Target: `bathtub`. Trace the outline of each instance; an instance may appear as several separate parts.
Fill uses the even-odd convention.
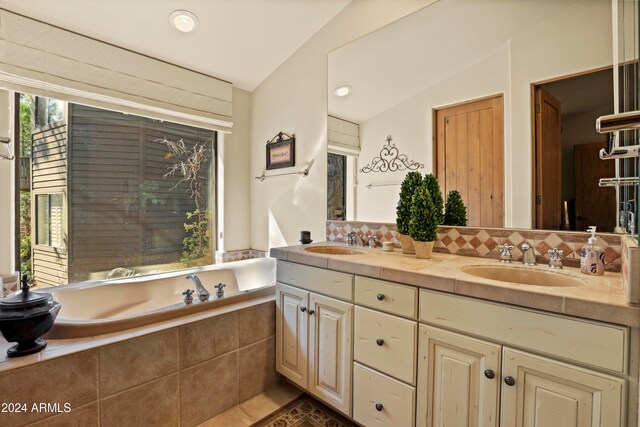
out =
[[[54,325],[46,337],[55,339],[87,337],[116,332],[167,320],[251,299],[275,294],[276,263],[274,258],[260,258],[228,263],[166,273],[96,282],[86,282],[46,290],[51,292],[55,300],[61,303],[62,307]],[[209,301],[200,303],[194,293],[194,304],[184,305],[182,292],[188,289],[195,289],[194,283],[185,276],[192,272],[197,274],[203,284],[212,295]],[[226,284],[224,298],[216,299],[214,285],[219,283]]]

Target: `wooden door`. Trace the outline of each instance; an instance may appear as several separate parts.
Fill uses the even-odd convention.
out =
[[[306,388],[308,384],[308,365],[307,356],[308,334],[307,326],[308,322],[308,300],[309,292],[278,283],[276,289],[276,370],[290,380],[301,387]]]
[[[556,230],[560,228],[562,221],[562,174],[561,153],[562,149],[561,142],[561,106],[559,101],[539,86],[535,91],[535,196],[535,228]]]
[[[498,426],[498,399],[500,387],[500,346],[495,344],[420,324],[419,345],[419,358],[418,401],[418,427],[470,426]]]
[[[503,150],[504,140],[503,95],[465,103],[460,105],[435,110],[435,125],[436,173],[445,197],[449,191],[456,190],[460,192],[467,209],[469,226],[504,227],[504,169]]]
[[[616,214],[617,212],[615,187],[598,187],[599,178],[615,177],[615,162],[610,160],[599,160],[599,150],[605,147],[605,143],[596,143],[594,144],[583,144],[574,146],[575,174],[576,220],[576,230],[583,231],[589,226],[596,225],[599,231],[612,232],[616,224]]]
[[[309,370],[310,374],[308,391],[315,396],[329,404],[334,408],[350,416],[351,412],[351,376],[353,359],[352,354],[352,342],[353,305],[317,294],[311,293],[308,312],[309,316]]]
[[[505,348],[503,352],[503,378],[509,376],[515,380],[514,386],[502,384],[501,427],[528,427],[551,426],[574,427],[619,427],[623,425],[624,419],[623,413],[624,407],[623,398],[625,386],[624,380],[589,370],[511,349]]]

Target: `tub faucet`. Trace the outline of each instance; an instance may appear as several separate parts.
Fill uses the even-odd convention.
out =
[[[186,277],[187,279],[191,279],[194,283],[196,288],[196,293],[200,301],[203,302],[207,301],[209,299],[210,293],[205,289],[197,275],[194,273],[189,273]]]
[[[226,285],[222,283],[218,283],[220,284],[214,286],[216,289],[216,296],[217,298],[221,298],[224,297],[224,287],[226,287]]]
[[[536,264],[536,259],[535,255],[534,250],[531,244],[525,242],[521,245],[521,249],[523,253],[523,256],[522,261],[523,265],[531,266],[535,266]]]
[[[193,295],[194,291],[190,289],[186,289],[182,294],[184,295],[184,298],[183,298],[185,305],[189,305],[193,303],[193,298],[192,293]]]

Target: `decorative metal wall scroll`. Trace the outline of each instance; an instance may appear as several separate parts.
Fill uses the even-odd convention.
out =
[[[373,158],[371,163],[360,169],[360,173],[379,172],[385,172],[390,171],[392,172],[406,170],[415,170],[424,168],[424,164],[408,159],[407,155],[403,154],[399,154],[398,150],[392,142],[392,136],[388,135],[386,139],[387,143],[383,147],[380,152],[379,156]]]
[[[266,149],[266,169],[269,170],[295,166],[295,135],[290,135],[280,131],[277,135],[267,142]]]

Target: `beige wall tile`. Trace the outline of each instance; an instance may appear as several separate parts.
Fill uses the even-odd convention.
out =
[[[238,404],[238,371],[237,352],[232,352],[184,370],[180,372],[180,403],[181,425],[186,426],[195,426],[233,407]]]
[[[57,415],[29,425],[31,427],[86,427],[99,426],[98,405],[98,401],[76,408],[72,408],[70,412]]]
[[[179,397],[178,374],[174,374],[101,400],[100,405],[100,415],[101,427],[108,427],[112,426],[123,427],[129,426],[133,427],[148,426],[177,426],[179,422]]]
[[[281,377],[275,370],[275,336],[238,350],[238,359],[239,381],[240,386],[239,399],[242,402],[276,385],[281,381]]]
[[[238,316],[236,312],[185,325],[179,328],[180,342],[180,369],[185,368],[208,360],[237,349],[238,345]]]
[[[100,349],[99,371],[100,375],[100,396],[104,397],[170,374],[176,371],[178,366],[178,337],[177,328],[165,331],[107,346]]]
[[[275,335],[275,301],[271,301],[266,303],[255,306],[239,311],[238,316],[238,325],[239,347],[243,347],[261,340]]]
[[[0,426],[7,427],[22,425],[48,417],[53,414],[38,412],[30,412],[33,403],[70,403],[72,408],[81,406],[97,399],[97,367],[98,359],[96,350],[91,350],[9,371],[0,374],[0,394],[5,402],[8,396],[11,402],[27,403],[29,413],[0,413]]]

